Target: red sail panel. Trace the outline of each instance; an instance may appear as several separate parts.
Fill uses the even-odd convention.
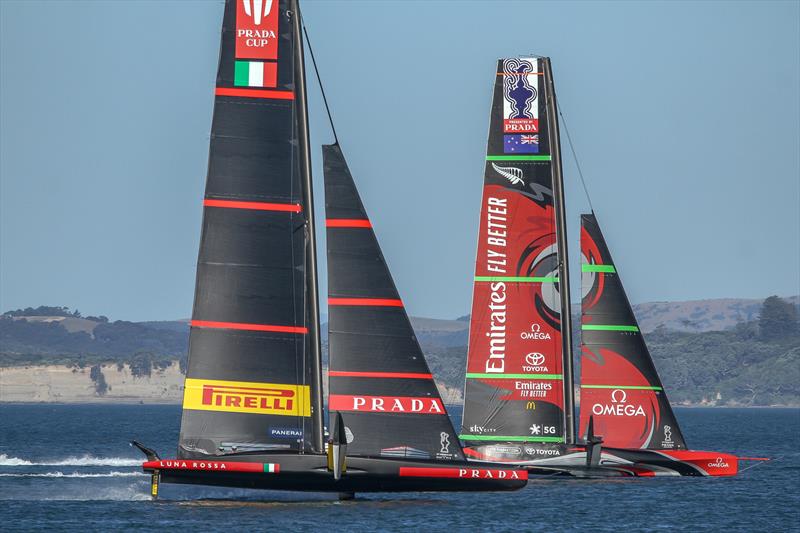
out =
[[[495,89],[485,171],[474,285],[465,392],[465,407],[461,438],[467,442],[478,443],[514,441],[560,443],[564,438],[562,355],[555,211],[552,190],[553,179],[543,94],[547,91],[540,72],[540,59],[513,59],[499,60]]]
[[[590,418],[594,418],[594,433],[602,436],[605,446],[620,448],[672,450],[686,449],[686,445],[638,325],[607,246],[594,215],[583,215],[581,237],[582,265],[582,323],[580,427],[581,435],[585,435]]]

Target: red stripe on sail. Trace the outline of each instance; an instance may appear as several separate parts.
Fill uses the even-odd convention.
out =
[[[255,202],[235,201],[212,199],[204,199],[203,205],[209,207],[243,209],[270,211],[278,211],[299,213],[302,210],[300,204],[283,204],[277,203]]]
[[[388,299],[366,298],[330,298],[329,296],[328,301],[329,306],[378,306],[399,307],[403,307],[403,302],[399,299]]]
[[[329,371],[328,373],[330,377],[354,377],[377,378],[388,378],[411,379],[433,379],[432,374],[418,373],[404,373],[382,372],[369,372],[347,371]]]
[[[264,90],[217,87],[214,93],[218,96],[228,96],[270,99],[293,100],[295,97],[293,92],[289,91],[280,91]]]
[[[249,331],[257,331],[272,332],[287,333],[308,334],[308,328],[304,327],[257,324],[224,322],[191,320],[189,324],[193,327],[240,330]]]
[[[326,219],[326,227],[354,228],[372,228],[370,221],[367,219]]]

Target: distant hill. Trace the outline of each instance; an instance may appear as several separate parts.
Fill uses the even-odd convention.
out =
[[[662,302],[639,304],[634,307],[654,358],[673,403],[745,405],[800,405],[800,331],[794,327],[794,332],[779,338],[766,338],[760,333],[757,319],[761,310],[762,300],[721,299],[684,302]],[[0,314],[0,367],[15,367],[29,365],[64,365],[82,367],[106,364],[129,365],[135,375],[149,375],[151,368],[165,368],[177,360],[184,368],[188,346],[188,320],[147,322],[110,321],[105,317],[82,317],[66,308],[43,307]],[[463,389],[469,323],[467,317],[451,320],[412,317],[413,326],[434,374],[439,382],[453,389]],[[327,361],[327,326],[323,324],[323,357]],[[796,296],[786,299],[796,306],[800,299]]]
[[[709,331],[719,331],[729,329],[740,323],[754,320],[758,318],[763,299],[709,299],[704,300],[677,302],[652,302],[633,305],[633,309],[642,331],[649,332],[661,327],[676,331],[700,332]],[[793,296],[783,299],[800,307],[800,296]]]

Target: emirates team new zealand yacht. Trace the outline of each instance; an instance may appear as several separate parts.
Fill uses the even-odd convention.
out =
[[[594,215],[583,215],[581,228],[582,278],[580,438],[575,434],[572,338],[564,197],[556,100],[550,59],[528,57],[499,59],[496,71],[484,180],[470,328],[463,421],[460,437],[466,444],[464,452],[470,460],[502,462],[518,467],[552,468],[554,473],[576,476],[727,476],[737,474],[738,457],[724,453],[689,450],[657,373]]]
[[[152,474],[151,494],[157,497],[159,482],[324,492],[424,491],[511,490],[525,486],[529,472],[513,467],[467,463],[386,264],[338,143],[324,148],[329,278],[330,351],[329,392],[331,439],[324,443],[322,378],[314,218],[301,18],[297,0],[226,0],[224,10],[196,286],[178,452],[175,459],[161,459],[155,451],[134,442],[147,456],[143,469]]]

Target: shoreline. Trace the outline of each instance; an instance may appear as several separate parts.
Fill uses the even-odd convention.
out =
[[[185,377],[177,361],[166,367],[151,369],[149,375],[133,372],[129,365],[108,364],[100,365],[100,376],[93,375],[91,367],[70,367],[63,365],[40,365],[0,367],[0,405],[14,404],[117,405],[181,405],[183,398],[183,389]],[[748,405],[732,402],[672,403],[673,408],[697,409],[702,408],[764,409],[775,408],[798,409],[800,405],[799,400],[796,404]],[[462,391],[437,382],[443,403],[448,406],[461,406]]]

